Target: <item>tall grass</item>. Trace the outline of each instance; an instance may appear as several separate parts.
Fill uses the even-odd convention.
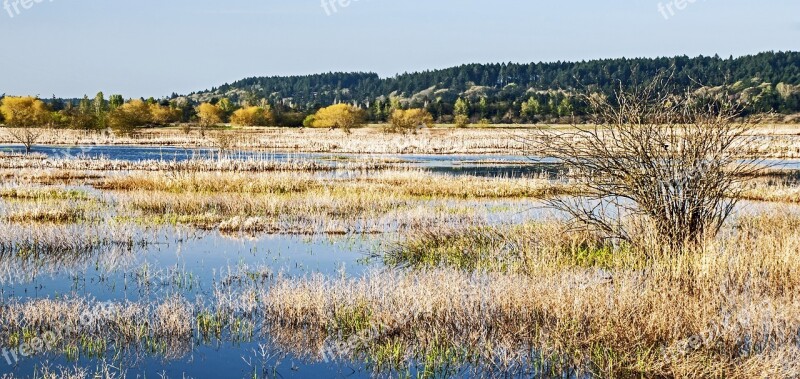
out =
[[[567,265],[565,260],[533,256],[527,257],[540,268],[527,271],[507,270],[498,263],[491,272],[478,265],[471,266],[443,259],[430,269],[424,260],[415,264],[421,269],[408,271],[386,270],[373,272],[362,278],[279,278],[265,296],[265,307],[274,333],[292,336],[302,332],[319,339],[303,346],[323,346],[326,339],[347,341],[353,333],[364,330],[376,331],[356,349],[347,351],[358,356],[375,358],[389,346],[400,346],[399,363],[410,366],[430,358],[432,362],[447,362],[453,351],[460,352],[458,364],[489,371],[499,361],[504,368],[525,365],[547,370],[539,375],[570,376],[587,374],[604,377],[664,376],[673,377],[796,377],[800,372],[800,304],[795,300],[800,286],[800,261],[795,259],[800,243],[797,225],[800,215],[780,216],[743,217],[718,240],[708,242],[700,249],[681,256],[652,255],[646,266],[609,265],[602,269],[579,261]],[[307,356],[319,358],[319,353],[305,350]],[[477,244],[478,251],[493,244]]]
[[[381,160],[367,160],[329,163],[306,159],[290,159],[282,160],[274,159],[270,156],[257,156],[238,159],[226,158],[194,158],[182,161],[174,160],[155,160],[133,161],[108,159],[103,157],[90,158],[55,159],[15,158],[11,159],[0,157],[0,169],[12,169],[57,170],[77,171],[81,170],[113,172],[120,171],[142,171],[197,172],[257,172],[290,171],[332,171],[344,169],[355,170],[374,170],[405,166],[397,163],[387,163]]]
[[[68,189],[44,187],[36,188],[29,187],[25,188],[10,186],[5,188],[0,188],[0,198],[4,199],[21,200],[88,200],[89,198],[88,194],[84,191],[72,189]]]
[[[626,267],[639,267],[646,264],[625,246],[615,246],[603,240],[600,235],[586,231],[571,231],[567,223],[555,220],[530,221],[519,225],[462,227],[448,226],[424,230],[415,230],[405,234],[379,255],[388,266],[418,269],[427,268],[451,267],[471,271],[486,271],[528,273],[541,273],[568,267],[598,268],[603,269]]]
[[[513,136],[523,134],[525,129],[509,127],[463,129],[449,128],[438,128],[425,130],[413,135],[389,134],[382,132],[382,128],[368,128],[354,129],[351,134],[321,129],[295,128],[249,128],[235,131],[238,148],[266,151],[322,153],[383,154],[507,154],[516,155],[525,150],[525,144]],[[201,137],[197,132],[187,135],[177,128],[158,128],[137,131],[134,136],[118,136],[91,131],[47,129],[38,142],[44,145],[143,145],[148,146],[215,147],[213,139]],[[749,145],[743,147],[742,155],[762,157],[799,157],[800,151],[793,127],[786,127],[780,130],[771,125],[763,125],[755,131],[761,138],[770,142],[759,146]],[[0,132],[0,143],[16,143],[4,133]],[[552,133],[562,133],[570,130],[563,128],[550,128]],[[535,128],[549,128],[544,125]]]
[[[749,183],[745,188],[740,195],[741,198],[748,200],[773,202],[796,203],[800,203],[800,187],[795,183],[778,182],[761,180]]]
[[[569,191],[566,185],[552,183],[543,179],[493,179],[469,177],[456,178],[416,171],[353,172],[351,177],[323,176],[307,173],[270,173],[258,174],[216,173],[123,175],[106,178],[98,187],[114,191],[114,196],[128,217],[142,217],[144,222],[189,224],[206,229],[217,229],[227,232],[316,234],[379,233],[400,230],[427,228],[444,224],[461,225],[484,222],[489,210],[463,200],[515,200],[530,197],[542,197]]]
[[[191,324],[194,308],[182,298],[173,297],[157,303],[118,302],[112,303],[101,303],[87,299],[73,298],[56,300],[50,299],[38,299],[24,302],[8,301],[0,306],[0,339],[13,348],[32,337],[48,332],[54,333],[58,339],[49,348],[75,358],[80,355],[103,357],[110,351],[123,352],[127,349],[144,350],[175,359],[185,355],[189,351],[194,330]]]
[[[371,172],[344,171],[347,175],[343,178],[316,175],[312,173],[273,173],[259,174],[219,173],[193,173],[135,174],[110,177],[95,185],[99,188],[110,190],[140,190],[179,193],[190,193],[194,192],[260,194],[290,193],[295,194],[314,190],[368,193],[382,193],[427,198],[512,198],[534,197],[538,198],[575,193],[575,185],[536,178],[511,179],[507,178],[482,178],[470,176],[452,176],[432,174],[421,170],[383,170]]]
[[[380,233],[411,228],[428,227],[441,223],[460,225],[479,222],[484,219],[479,212],[451,212],[449,207],[431,207],[429,203],[380,193],[352,193],[338,190],[333,192],[317,191],[292,195],[272,195],[262,194],[257,196],[239,197],[234,194],[206,194],[202,193],[182,194],[135,192],[118,195],[126,213],[136,217],[138,211],[144,223],[165,223],[186,224],[205,229],[218,229],[224,232],[316,234],[317,233],[340,234],[355,233],[359,234]]]
[[[65,255],[84,254],[94,252],[102,248],[121,247],[131,249],[146,244],[146,240],[131,226],[120,224],[113,224],[102,226],[89,227],[81,225],[38,225],[34,227],[17,224],[0,223],[0,256],[8,255],[27,256],[52,255]]]

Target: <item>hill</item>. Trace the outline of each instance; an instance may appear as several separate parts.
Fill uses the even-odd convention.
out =
[[[486,119],[495,123],[535,121],[569,115],[581,115],[586,109],[574,94],[590,91],[611,95],[618,86],[644,82],[661,72],[673,71],[676,88],[703,87],[707,90],[727,90],[741,97],[750,105],[748,112],[776,112],[788,114],[800,112],[800,52],[767,52],[735,58],[705,57],[623,58],[585,61],[581,62],[470,64],[444,69],[402,74],[384,79],[373,73],[329,73],[300,76],[251,77],[186,96],[194,102],[211,101],[225,97],[238,103],[267,99],[279,111],[310,112],[320,107],[341,102],[352,103],[369,110],[370,117],[376,121],[385,119],[393,101],[407,107],[426,107],[439,121],[448,121],[457,98],[463,98],[470,102],[470,116],[474,119]]]

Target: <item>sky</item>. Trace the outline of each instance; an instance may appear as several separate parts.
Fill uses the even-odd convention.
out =
[[[449,67],[466,63],[576,61],[602,58],[701,55],[739,56],[771,50],[800,50],[800,0],[345,0],[0,0],[0,69],[0,94],[70,97],[92,96],[98,91],[122,94],[126,97],[156,97],[193,92],[252,76],[291,75],[338,71],[369,71],[388,77],[399,73]]]

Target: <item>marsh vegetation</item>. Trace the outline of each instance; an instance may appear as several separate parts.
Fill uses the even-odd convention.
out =
[[[246,150],[258,137],[240,136],[226,154],[200,155],[183,159],[129,159],[84,156],[60,158],[38,154],[0,154],[0,345],[13,353],[36,347],[1,371],[17,377],[116,377],[159,376],[200,376],[269,377],[347,374],[358,377],[732,377],[797,377],[800,373],[800,309],[795,295],[800,291],[800,211],[794,171],[750,166],[754,150],[761,154],[774,147],[734,142],[751,138],[728,128],[714,135],[644,123],[652,134],[671,139],[673,147],[646,149],[638,167],[622,143],[602,154],[568,161],[578,148],[599,148],[566,131],[545,130],[487,142],[481,130],[451,132],[466,137],[458,144],[435,134],[379,134],[386,142],[370,149],[398,152],[390,145],[402,139],[432,151],[498,151],[528,144],[532,137],[549,143],[539,153],[560,157],[559,166],[516,176],[479,176],[461,172],[434,173],[428,166],[395,156],[295,157],[283,160]],[[578,200],[585,206],[598,206],[611,195],[630,212],[583,213],[613,223],[605,224],[577,217],[576,208],[546,206]],[[353,129],[346,150],[359,153],[361,129]],[[586,163],[613,165],[629,175],[602,173]],[[305,139],[297,150],[331,150],[329,146]],[[599,144],[615,140],[613,125],[605,125]],[[661,214],[656,208],[688,205],[688,212]],[[155,144],[182,136],[144,134]],[[643,128],[622,131],[628,141],[647,142],[633,137]],[[497,158],[476,156],[473,160],[489,165]],[[72,131],[57,138],[84,138]],[[666,203],[648,203],[655,195]],[[739,163],[755,170],[736,170]]]

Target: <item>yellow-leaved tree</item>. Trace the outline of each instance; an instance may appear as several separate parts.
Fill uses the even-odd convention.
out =
[[[196,109],[198,119],[198,123],[200,127],[201,136],[205,137],[205,130],[210,127],[222,123],[223,119],[224,111],[220,108],[212,104],[208,103],[201,103]]]
[[[342,129],[345,133],[349,133],[351,129],[365,125],[366,121],[366,114],[362,109],[346,104],[337,104],[319,110],[314,116],[312,127],[321,128]]]
[[[181,111],[177,109],[171,107],[158,104],[149,104],[151,119],[154,124],[165,125],[175,123],[179,121],[181,116]]]
[[[8,132],[13,139],[24,145],[26,152],[30,152],[33,145],[40,137],[44,131],[41,128],[47,125],[51,119],[51,114],[45,103],[38,99],[33,97],[5,97],[0,104],[0,112],[5,120],[5,124],[9,127]]]
[[[131,134],[138,127],[145,126],[153,122],[150,104],[137,99],[128,102],[116,108],[109,113],[107,123],[117,134],[127,135]]]
[[[422,109],[411,109],[407,110],[397,109],[391,114],[390,125],[387,131],[394,132],[414,132],[421,127],[432,127],[434,124],[433,116],[426,110]]]
[[[238,110],[234,112],[231,118],[231,124],[239,126],[269,126],[274,124],[274,117],[270,109],[256,106],[250,106]]]

